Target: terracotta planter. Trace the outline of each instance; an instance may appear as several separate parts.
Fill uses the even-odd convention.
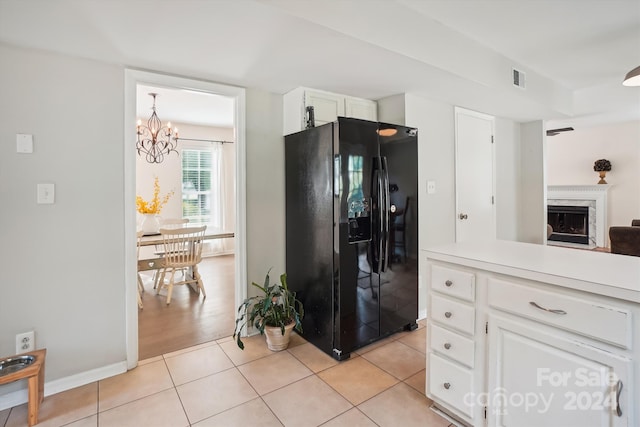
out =
[[[285,332],[283,336],[280,327],[275,327],[265,326],[265,332],[266,340],[268,348],[272,351],[280,351],[284,350],[288,347],[290,339],[291,332],[295,325],[295,322],[291,322],[291,323],[285,326]]]

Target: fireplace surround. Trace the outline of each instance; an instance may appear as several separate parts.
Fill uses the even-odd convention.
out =
[[[549,207],[555,207],[551,210],[558,210],[557,207],[568,207],[573,208],[573,213],[581,211],[586,218],[584,233],[569,232],[564,234],[581,234],[580,238],[564,236],[558,236],[548,239],[547,244],[552,245],[589,248],[606,247],[607,215],[607,195],[610,185],[601,184],[599,185],[577,185],[547,186],[547,214],[549,220]],[[565,237],[564,241],[555,239]],[[554,235],[556,230],[554,226]]]

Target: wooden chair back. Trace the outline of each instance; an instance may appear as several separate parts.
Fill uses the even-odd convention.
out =
[[[160,232],[162,236],[164,249],[164,264],[165,268],[179,268],[193,266],[197,264],[201,261],[202,248],[203,240],[206,228],[206,225],[194,227],[160,228]]]

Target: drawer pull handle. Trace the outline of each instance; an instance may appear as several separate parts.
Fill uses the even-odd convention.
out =
[[[451,287],[453,284],[454,283],[450,280],[447,280],[445,283],[445,284],[447,287]]]
[[[446,382],[442,385],[444,385],[444,388],[448,390],[449,388],[450,390],[451,384],[447,382]]]
[[[445,343],[444,346],[445,349],[449,350],[451,348],[451,344],[449,343]]]
[[[531,305],[541,310],[543,310],[552,313],[562,315],[566,315],[567,313],[566,311],[559,309],[548,309],[543,307],[539,305],[535,302],[531,301],[530,304]]]
[[[445,317],[447,318],[451,318],[452,314],[451,312],[445,312]]]
[[[622,417],[622,411],[620,405],[620,396],[623,386],[622,380],[618,380],[617,384],[616,385],[616,413],[618,417]]]

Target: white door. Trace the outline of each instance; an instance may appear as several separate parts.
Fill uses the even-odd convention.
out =
[[[494,153],[493,147],[494,117],[456,107],[455,112],[455,133],[456,157],[455,161],[456,189],[456,241],[483,240],[492,240],[496,238],[495,206]]]
[[[495,427],[517,426],[522,427],[556,426],[569,427],[628,427],[634,410],[627,390],[632,381],[630,360],[607,351],[598,350],[591,344],[582,344],[578,339],[541,332],[539,324],[527,321],[514,321],[501,317],[490,315],[488,333],[489,357],[488,399],[483,400],[488,403],[487,412],[488,426]]]

